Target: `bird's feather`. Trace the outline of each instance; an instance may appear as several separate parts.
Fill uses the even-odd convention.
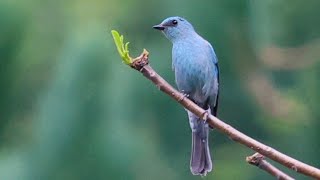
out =
[[[199,106],[207,110],[216,116],[218,107],[219,87],[219,73],[218,60],[213,48],[212,48],[211,44],[196,33],[192,25],[184,19],[179,17],[169,17],[160,24],[155,26],[160,28],[167,38],[173,43],[172,54],[172,66],[175,73],[175,78],[178,89],[184,93],[189,95],[188,97]],[[212,170],[212,162],[208,143],[209,133],[209,128],[208,124],[201,120],[195,115],[188,111],[189,122],[192,132],[192,149],[190,165],[191,172],[196,175],[205,175]]]

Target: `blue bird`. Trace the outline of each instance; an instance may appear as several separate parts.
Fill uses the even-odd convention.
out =
[[[217,115],[219,88],[219,70],[217,57],[210,43],[197,34],[193,27],[186,19],[179,17],[169,17],[158,25],[153,26],[153,28],[162,31],[167,38],[173,43],[172,54],[172,67],[175,73],[175,79],[178,89],[190,98],[194,102],[201,107],[207,110],[207,112],[215,116]],[[209,129],[210,128],[208,124],[192,113],[188,111],[189,122],[192,132],[192,150],[190,164],[190,169],[193,175],[199,175],[204,176],[212,170],[212,162],[208,143]]]

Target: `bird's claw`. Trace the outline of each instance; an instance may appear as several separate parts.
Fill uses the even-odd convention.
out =
[[[210,112],[209,108],[207,111],[206,109],[202,116],[202,120],[203,119],[206,124],[208,119],[208,118],[210,114],[209,110]]]
[[[177,100],[180,102],[186,98],[190,97],[189,96],[189,94],[185,93],[182,91],[181,94],[182,92],[182,96]]]
[[[206,124],[209,114],[207,111],[205,111],[202,116],[202,118]]]

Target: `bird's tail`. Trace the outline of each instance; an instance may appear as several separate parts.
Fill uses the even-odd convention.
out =
[[[204,176],[209,172],[212,170],[212,162],[210,154],[209,146],[208,142],[209,132],[209,128],[208,124],[198,118],[192,117],[189,116],[189,118],[195,118],[192,120],[190,119],[190,121],[196,121],[192,129],[192,148],[190,164],[190,169],[193,175],[199,175]]]

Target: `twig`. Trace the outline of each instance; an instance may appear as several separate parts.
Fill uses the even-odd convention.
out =
[[[268,146],[263,144],[256,140],[246,135],[227,124],[215,117],[210,115],[205,119],[211,126],[217,129],[221,132],[227,135],[233,140],[248,147],[261,154],[295,171],[320,180],[320,170],[314,167],[297,160],[282,153]],[[206,111],[198,106],[186,97],[181,93],[175,89],[159,75],[149,66],[148,53],[147,51],[144,51],[139,57],[135,58],[130,66],[135,69],[142,73],[145,77],[152,81],[159,89],[170,96],[187,109],[199,117],[203,118],[204,115],[206,115]]]
[[[264,156],[258,153],[256,153],[251,156],[248,156],[246,159],[247,162],[252,165],[256,166],[274,176],[279,180],[293,180],[295,179],[291,177],[280,170],[268,162],[266,161]]]

